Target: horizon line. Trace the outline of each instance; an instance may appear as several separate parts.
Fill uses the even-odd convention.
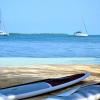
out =
[[[30,34],[28,35],[33,34],[62,34],[71,35],[72,36],[74,34],[64,33],[46,33],[48,32],[42,33],[44,32],[39,33],[35,32],[37,33],[33,32],[35,33],[28,32],[30,33],[24,33],[20,32],[22,33],[18,32],[19,33],[13,32],[9,32],[9,34]],[[100,35],[98,34],[91,34],[88,36],[95,35]]]

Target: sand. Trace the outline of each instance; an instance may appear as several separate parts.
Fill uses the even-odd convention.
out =
[[[82,82],[76,85],[83,84],[87,84],[93,82],[99,82],[100,80],[100,65],[82,65],[84,64],[80,65],[78,64],[74,65],[70,65],[66,64],[67,65],[62,65],[58,64],[60,65],[33,65],[29,67],[30,66],[25,66],[9,67],[0,67],[0,87],[12,86],[12,85],[25,83],[30,82],[31,82],[42,79],[49,78],[60,77],[73,74],[75,73],[87,71],[91,73],[91,76],[86,79]],[[26,99],[22,99],[25,100],[41,100],[49,95],[61,92],[64,90],[60,90],[58,91],[46,94],[39,96]],[[67,87],[65,90],[68,89]]]

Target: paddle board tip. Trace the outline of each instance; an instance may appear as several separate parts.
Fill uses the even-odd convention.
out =
[[[91,76],[91,73],[89,72],[84,72],[87,76]]]

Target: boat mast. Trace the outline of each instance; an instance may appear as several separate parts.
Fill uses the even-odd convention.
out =
[[[1,17],[1,8],[0,11],[0,31],[1,29],[1,22],[2,24]]]
[[[2,13],[0,8],[0,31],[2,35],[8,35],[10,34],[6,32],[5,29],[4,22],[3,24],[2,17]]]
[[[88,34],[87,28],[83,17],[82,18],[82,22],[84,26],[86,33]]]

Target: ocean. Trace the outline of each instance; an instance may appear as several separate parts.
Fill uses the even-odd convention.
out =
[[[80,64],[80,60],[84,59],[86,63],[92,60],[93,61],[89,63],[91,63],[96,61],[96,63],[100,63],[100,36],[98,35],[91,35],[87,37],[76,37],[71,35],[63,34],[28,34],[19,34],[15,33],[17,34],[11,34],[8,36],[0,36],[0,64],[1,66],[3,61],[4,61],[4,63],[6,58],[6,62],[10,62],[8,60],[13,58],[18,60],[18,58],[28,59],[32,59],[29,61],[35,63],[35,59],[39,60],[38,63],[40,63],[40,61],[43,63],[46,63],[46,58],[47,59],[51,59],[55,59],[54,62],[51,60],[51,64],[52,63],[55,63],[59,58],[58,63],[60,63],[60,61],[64,63],[68,63],[68,61],[71,63],[69,60],[70,59],[72,59],[72,63],[73,63],[73,59],[75,60],[77,59]],[[44,62],[40,60],[40,59],[45,59]],[[64,61],[61,60],[62,57]],[[11,59],[10,63],[12,61]],[[27,61],[26,59],[25,61]],[[65,59],[67,60],[64,60]],[[91,60],[88,60],[89,59]],[[96,60],[97,59],[99,60]],[[48,62],[49,60],[47,61]]]

